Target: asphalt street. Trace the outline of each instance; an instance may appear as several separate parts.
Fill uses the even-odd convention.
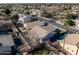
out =
[[[50,19],[45,18],[43,18],[43,21],[45,21],[49,23],[49,24],[53,24],[52,25],[62,29],[65,30],[65,29],[64,25],[63,25],[56,23],[57,19],[51,19],[53,21],[48,20]],[[70,28],[69,32],[67,33],[79,33],[79,30],[78,30],[74,28]]]

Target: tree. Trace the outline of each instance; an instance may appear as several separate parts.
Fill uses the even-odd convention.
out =
[[[42,16],[45,17],[46,17],[47,11],[46,10],[42,12]]]
[[[65,30],[66,30],[65,34],[67,34],[68,30],[69,32],[70,27],[74,25],[75,24],[71,19],[71,15],[68,13],[65,18],[67,19],[64,21]],[[65,42],[65,38],[64,40],[63,46],[63,50],[64,52]]]
[[[68,20],[65,20],[64,24],[67,28],[67,26],[72,26],[76,24],[70,19],[66,19]]]
[[[66,17],[64,18],[66,19],[64,23],[65,26],[67,27],[68,26],[72,26],[76,24],[71,20],[73,16],[73,14],[67,13]]]
[[[11,11],[8,9],[6,7],[4,11],[6,20],[9,20],[10,19],[10,15]]]
[[[16,23],[18,21],[19,17],[16,13],[15,15],[14,15],[11,17],[12,21]]]
[[[52,16],[51,12],[50,14],[49,12],[47,15],[47,18],[51,18]]]
[[[24,9],[25,10],[29,9],[27,5]]]
[[[65,17],[67,19],[71,19],[72,18],[72,14],[68,13],[67,13]]]
[[[75,19],[79,16],[76,14],[72,14],[68,13],[66,16],[66,19]]]
[[[42,12],[42,16],[47,18],[51,18],[52,16],[52,14],[47,12],[46,10]]]
[[[19,16],[16,14],[12,16],[12,19],[19,19]]]
[[[60,11],[62,12],[68,9],[64,6],[62,7],[60,7]]]
[[[6,15],[10,15],[11,11],[9,9],[5,9],[5,11],[4,11]]]
[[[30,13],[28,9],[25,13],[26,14],[30,15],[31,11]]]

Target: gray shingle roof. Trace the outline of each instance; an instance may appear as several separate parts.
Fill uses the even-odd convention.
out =
[[[11,20],[6,20],[0,19],[0,26],[6,25],[6,24],[11,26],[12,24]]]
[[[11,20],[0,20],[0,24],[3,24],[12,23]]]

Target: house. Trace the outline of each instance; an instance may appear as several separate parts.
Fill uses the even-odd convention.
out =
[[[10,20],[0,19],[0,27],[11,27],[12,25],[12,21]]]
[[[34,15],[28,15],[22,14],[18,14],[19,16],[18,22],[23,22],[23,23],[35,21],[37,20],[37,17]]]
[[[26,23],[27,27],[30,29],[34,28],[37,24],[37,26],[42,26],[43,24],[43,22],[39,21],[33,21],[35,22],[30,22]]]
[[[30,14],[34,15],[38,15],[36,16],[41,17],[41,11],[40,10],[32,9],[32,13]]]
[[[44,29],[43,28],[39,26],[36,26],[30,30],[28,34],[28,37],[30,38],[26,39],[28,43],[31,47],[35,47],[41,44],[42,42],[43,44],[43,39],[49,32]]]
[[[24,17],[24,22],[32,22],[33,21],[32,16],[31,16],[28,15]]]
[[[77,46],[76,45],[79,41],[79,34],[67,34],[67,37],[63,40],[58,41],[60,42],[60,45],[63,49],[63,44],[65,39],[65,44],[64,48],[69,54],[76,55],[77,50]],[[79,55],[79,51],[78,51],[77,55]]]
[[[28,35],[26,36],[26,40],[32,49],[34,49],[40,47],[40,46],[42,43],[46,43],[45,45],[46,45],[46,47],[50,48],[52,50],[52,49],[58,49],[59,48],[57,44],[59,44],[57,43],[57,38],[58,38],[63,35],[59,35],[59,37],[54,32],[51,33],[51,32],[48,32],[46,29],[43,28],[44,28],[37,25],[33,28],[31,30],[29,30]],[[49,41],[51,44],[49,44]],[[27,37],[29,37],[27,38]],[[55,43],[56,42],[56,44]],[[52,46],[51,45],[52,44]],[[47,43],[46,42],[47,42]],[[49,45],[48,44],[49,44]],[[56,46],[55,46],[56,45]]]
[[[29,33],[35,36],[36,36],[40,39],[44,38],[48,33],[46,30],[39,26],[36,26],[32,29],[31,29]]]
[[[6,34],[8,35],[0,35],[0,55],[6,55],[11,54],[12,49],[11,48],[14,44],[13,39],[11,34]]]
[[[44,26],[45,21],[36,21],[32,22],[27,22],[26,24],[28,29],[31,29],[35,27],[36,25],[41,27],[49,32],[50,32],[54,31],[57,27],[53,25],[48,23],[48,25],[46,26]]]
[[[32,46],[37,46],[38,44],[43,43],[49,40],[52,42],[56,42],[59,37],[63,36],[64,33],[61,33],[61,35],[55,34],[53,31],[52,33],[47,31],[47,30],[42,27],[38,26],[36,26],[30,30],[29,31],[28,35],[29,39],[27,40],[29,43],[30,44],[34,45]]]

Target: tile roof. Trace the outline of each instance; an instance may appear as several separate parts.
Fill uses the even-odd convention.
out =
[[[32,48],[37,46],[42,42],[42,38],[44,38],[48,33],[46,30],[39,26],[36,26],[30,30],[28,34],[28,38],[26,40]]]
[[[75,45],[74,46],[79,42],[79,34],[67,34],[67,37],[65,38],[65,44]],[[59,42],[64,42],[63,40]]]
[[[48,33],[48,31],[47,31],[41,27],[39,26],[35,26],[34,28],[29,31],[29,33],[31,33],[33,35],[38,37],[39,38],[44,38]]]

